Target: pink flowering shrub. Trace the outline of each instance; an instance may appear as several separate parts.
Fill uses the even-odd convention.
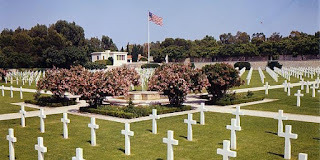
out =
[[[127,95],[131,84],[139,85],[139,75],[134,69],[125,67],[113,69],[107,72],[99,71],[92,73],[87,70],[81,66],[75,66],[70,68],[70,70],[66,69],[58,69],[54,68],[47,71],[45,78],[40,80],[37,85],[37,90],[48,90],[52,92],[56,96],[60,97],[64,97],[65,93],[68,92],[74,95],[81,95],[83,99],[88,100],[91,106],[96,106],[101,103],[105,96],[114,96]]]
[[[159,91],[168,96],[171,105],[176,105],[180,106],[186,99],[187,93],[193,91],[200,91],[209,85],[208,80],[205,75],[202,74],[201,70],[192,69],[190,65],[176,64],[164,64],[156,69],[154,74],[149,80],[148,87],[152,90]]]
[[[207,88],[208,93],[212,95],[212,101],[216,101],[226,95],[228,89],[233,88],[231,87],[239,86],[244,83],[244,81],[240,79],[239,72],[234,67],[229,64],[225,63],[217,63],[213,65],[207,65],[202,68],[203,71],[206,75],[208,79],[210,84]]]
[[[7,71],[3,69],[0,68],[0,76],[2,79],[3,82],[7,73]]]

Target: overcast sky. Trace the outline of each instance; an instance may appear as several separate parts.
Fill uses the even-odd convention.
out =
[[[245,31],[251,35],[257,32],[263,32],[268,36],[274,32],[279,32],[286,37],[292,30],[296,30],[311,34],[319,30],[319,0],[112,0],[11,0],[0,0],[0,30],[2,31],[4,28],[15,29],[19,26],[29,29],[38,23],[47,25],[52,24],[59,20],[73,21],[84,28],[86,38],[93,37],[100,37],[106,35],[112,38],[119,48],[129,43],[137,43],[141,44],[147,42],[147,15],[149,9],[152,13],[164,18],[162,27],[150,23],[150,35],[151,41],[162,41],[168,37],[176,38],[197,39],[201,39],[206,35],[210,35],[218,39],[220,34],[230,32],[234,34],[238,31]]]

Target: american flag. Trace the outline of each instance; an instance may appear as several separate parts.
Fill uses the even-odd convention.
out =
[[[158,25],[162,26],[163,24],[162,19],[163,21],[162,17],[158,17],[158,16],[150,12],[149,13],[149,21],[151,21]]]

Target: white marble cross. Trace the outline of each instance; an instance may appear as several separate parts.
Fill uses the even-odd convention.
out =
[[[29,86],[31,86],[31,80],[30,78],[28,82]]]
[[[41,107],[39,116],[40,118],[40,132],[43,133],[45,132],[45,124],[44,119],[46,118],[46,114],[44,112],[44,108],[43,110]]]
[[[309,89],[310,83],[308,80],[305,84],[306,84],[306,93],[309,93]]]
[[[8,131],[9,133],[6,138],[9,142],[9,160],[15,160],[15,156],[14,143],[18,141],[17,140],[15,136],[14,138],[14,131],[11,127]]]
[[[10,83],[13,84],[13,79],[11,75],[10,79]]]
[[[269,86],[267,81],[265,85],[264,84],[265,90],[265,94],[268,95],[268,90],[270,86],[270,84]]]
[[[200,124],[203,125],[205,124],[205,116],[204,112],[208,111],[207,110],[205,107],[205,103],[201,103],[200,107],[198,109],[200,112]]]
[[[67,124],[70,123],[70,119],[68,119],[67,114],[68,113],[63,113],[63,118],[61,118],[61,122],[63,122],[63,137],[66,139],[68,139],[68,129]]]
[[[8,80],[6,76],[5,78],[5,84],[7,84],[7,80]]]
[[[19,81],[18,77],[16,77],[16,83],[18,86]]]
[[[315,83],[312,83],[314,84],[310,87],[312,90],[312,97],[315,97],[317,86],[316,88]]]
[[[25,127],[25,121],[26,113],[25,108],[22,104],[21,107],[21,111],[20,109],[21,117],[21,126],[24,127]]]
[[[38,160],[44,160],[44,153],[48,152],[47,151],[47,147],[44,147],[43,142],[43,137],[38,137],[38,144],[35,145],[35,150],[39,151],[38,152]]]
[[[192,141],[193,137],[192,130],[192,124],[196,124],[196,121],[192,119],[193,115],[189,113],[188,115],[188,119],[184,119],[184,123],[186,123],[188,125],[187,138],[189,141]]]
[[[297,97],[297,107],[300,107],[300,99],[302,98],[299,98],[305,95],[301,94],[301,91],[299,90],[298,89],[297,93],[296,93],[293,95]]]
[[[305,153],[299,153],[298,158],[298,160],[307,160],[308,159],[308,155]]]
[[[91,144],[92,146],[96,146],[96,130],[99,129],[99,125],[97,125],[94,117],[91,117],[91,123],[89,124],[88,125],[89,128],[91,128]]]
[[[156,119],[160,119],[160,117],[161,116],[157,115],[157,110],[156,109],[152,109],[152,114],[151,114],[148,116],[152,118],[152,132],[153,134],[157,134],[157,124]]]
[[[301,88],[301,90],[305,90],[304,89],[305,82],[303,78],[302,78],[300,82]]]
[[[10,86],[10,97],[13,98],[13,88],[14,87]]]
[[[241,131],[241,127],[239,126],[237,126],[236,121],[236,119],[231,119],[231,125],[227,125],[227,126],[226,128],[230,130],[231,130],[231,149],[236,149],[236,131]]]
[[[167,145],[167,160],[172,160],[174,159],[173,146],[174,145],[178,145],[178,140],[176,140],[173,138],[174,132],[172,130],[168,130],[167,133],[168,138],[167,136],[167,138],[163,138],[163,143],[166,143]]]
[[[283,84],[284,88],[284,92],[287,92],[287,83],[288,85],[287,80],[285,80]]]
[[[285,139],[285,144],[284,159],[291,159],[291,143],[290,139],[297,139],[298,135],[296,134],[291,133],[292,126],[290,125],[286,125],[285,128],[285,132],[279,134],[281,135],[278,136],[286,138]]]
[[[320,81],[319,77],[318,76],[316,80],[315,81],[317,89],[318,87],[319,89]]]
[[[223,140],[223,149],[218,148],[217,150],[217,154],[221,155],[223,156],[223,160],[229,160],[229,157],[236,157],[236,155],[237,155],[235,151],[231,151],[230,148],[230,141],[228,140]]]
[[[125,135],[125,153],[126,155],[130,155],[131,154],[130,143],[130,136],[134,136],[134,132],[132,131],[130,131],[130,125],[129,123],[125,123],[125,130],[121,130],[121,134]]]
[[[289,117],[285,117],[283,114],[283,110],[278,110],[278,116],[277,116],[273,119],[277,119],[278,121],[278,137],[283,131],[283,124],[282,120],[287,120],[288,118]]]
[[[231,113],[236,116],[236,122],[238,123],[235,123],[239,126],[241,126],[240,123],[240,115],[244,115],[244,113],[240,111],[240,106],[236,106],[236,111]]]
[[[23,95],[22,88],[20,85],[20,99],[23,99]]]
[[[25,85],[25,80],[26,79],[22,78],[22,85]]]
[[[72,157],[72,160],[86,160],[84,159],[83,158],[83,149],[81,148],[76,148],[76,157]]]
[[[2,96],[4,96],[4,85],[2,85]]]
[[[291,88],[293,88],[293,85],[292,87],[290,81],[287,86],[287,96],[290,96],[291,94]]]

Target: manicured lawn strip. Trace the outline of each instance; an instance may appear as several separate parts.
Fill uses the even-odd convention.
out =
[[[187,130],[187,125],[183,123],[183,119],[187,118],[187,115],[165,118],[158,120],[158,134],[155,135],[150,132],[151,126],[151,120],[147,121],[132,123],[131,130],[134,131],[134,135],[131,139],[131,151],[132,155],[126,157],[123,152],[124,146],[124,136],[119,133],[124,128],[124,124],[109,121],[97,120],[100,127],[97,131],[97,142],[98,146],[92,147],[89,142],[90,138],[90,129],[86,126],[90,121],[89,117],[84,117],[69,115],[71,122],[69,125],[69,139],[63,139],[61,135],[62,131],[61,114],[47,116],[46,123],[46,133],[41,134],[39,131],[39,117],[27,118],[27,124],[26,128],[21,128],[18,120],[0,121],[0,134],[2,138],[0,140],[0,159],[8,159],[8,143],[5,138],[7,134],[9,126],[15,129],[15,135],[17,138],[15,145],[17,159],[37,159],[37,151],[34,150],[34,146],[37,142],[37,137],[40,136],[44,137],[44,144],[48,149],[48,153],[45,154],[45,159],[71,159],[75,154],[75,150],[78,146],[84,149],[84,158],[88,160],[123,159],[134,159],[138,160],[145,159],[166,159],[166,144],[162,143],[162,138],[167,136],[167,130],[173,130],[175,139],[179,140],[179,145],[174,147],[174,155],[176,160],[185,159],[222,159],[222,156],[216,154],[217,148],[222,148],[222,141],[230,139],[230,131],[226,129],[226,125],[230,125],[230,119],[235,116],[228,114],[206,112],[206,125],[193,124],[193,131],[194,141],[191,142],[186,140]],[[273,119],[245,116],[241,120],[242,131],[237,132],[237,159],[241,160],[256,159],[284,159],[280,156],[284,151],[284,140],[273,133],[277,133],[277,121]],[[298,153],[304,152],[308,154],[309,159],[319,159],[319,137],[320,133],[319,128],[319,124],[293,121],[284,121],[285,125],[292,124],[292,132],[298,134],[298,139],[292,141],[292,159],[297,159]],[[195,113],[193,118],[199,121],[199,114]]]
[[[23,98],[21,101],[20,96],[20,92],[16,91],[13,92],[13,98],[10,98],[10,91],[6,90],[5,91],[5,96],[3,97],[1,92],[0,94],[0,114],[15,113],[19,112],[20,108],[20,106],[9,104],[11,103],[20,102],[24,102],[24,100],[28,99],[32,99],[34,93],[24,92],[23,94]],[[26,111],[32,111],[37,109],[26,107],[25,108]]]
[[[0,88],[3,84],[5,87],[10,87],[10,86],[18,88],[20,88],[21,85],[23,87],[21,88],[36,89],[36,85],[34,81],[33,81],[31,85],[29,87],[29,82],[27,81],[25,81],[25,85],[22,85],[22,80],[19,80],[19,82],[17,86],[16,81],[17,80],[13,79],[14,80],[12,85],[9,80],[7,84],[3,81],[0,81]]]
[[[295,94],[300,87],[293,87],[295,88],[291,88],[291,96],[287,96],[287,93],[283,91],[284,89],[282,88],[269,90],[269,94],[265,96],[267,97],[266,98],[276,99],[280,99],[278,100],[273,102],[254,105],[247,106],[243,106],[242,109],[260,110],[265,111],[269,111],[278,112],[278,110],[282,109],[286,113],[302,114],[307,115],[314,115],[319,116],[320,114],[320,97],[319,93],[316,93],[316,97],[312,97],[312,92],[310,89],[310,93],[305,93],[305,90],[301,91],[301,93],[305,95],[301,98],[301,106],[299,107],[296,106],[297,97],[293,95]],[[259,92],[254,92],[256,96],[256,94],[264,94],[264,91],[257,91]]]

